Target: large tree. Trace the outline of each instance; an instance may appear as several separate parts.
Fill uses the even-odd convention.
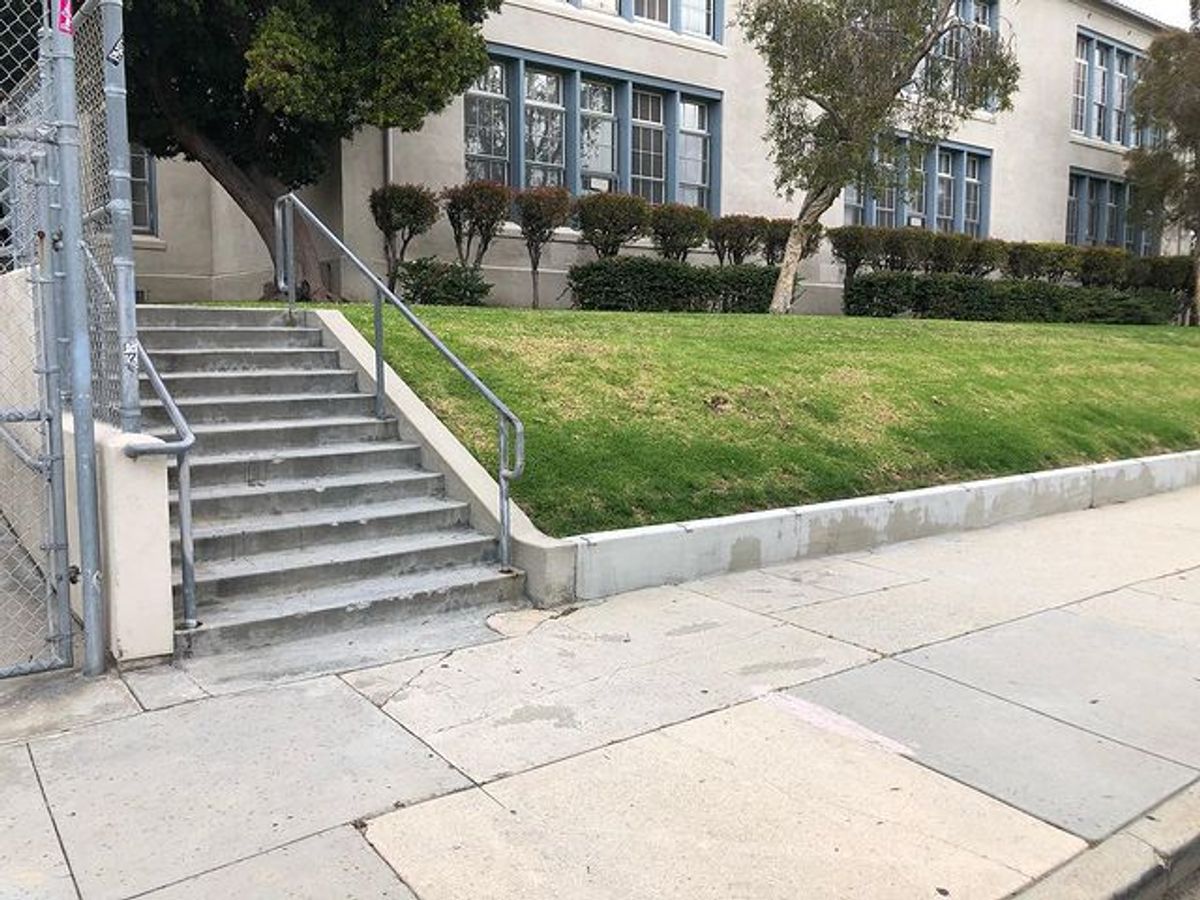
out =
[[[428,114],[440,111],[486,69],[487,55],[479,25],[501,0],[125,0],[131,134],[157,156],[181,155],[200,162],[249,218],[272,256],[275,252],[273,202],[284,191],[315,182],[327,169],[339,142],[366,126],[418,129]],[[298,229],[297,251],[298,279],[320,294],[323,290],[317,253],[306,230]]]
[[[847,185],[879,186],[897,176],[895,159],[880,150],[881,141],[902,133],[909,136],[909,166],[916,166],[919,150],[948,135],[957,125],[980,109],[1009,110],[1020,72],[1009,42],[1000,30],[960,19],[957,0],[745,0],[738,21],[750,43],[760,52],[768,68],[768,137],[776,170],[776,185],[789,199],[799,190],[805,195],[789,236],[772,305],[772,312],[787,312],[794,302],[798,269],[820,220]]]
[[[1148,126],[1155,137],[1149,144],[1128,153],[1128,179],[1131,186],[1131,214],[1146,227],[1158,230],[1174,227],[1193,234],[1193,297],[1187,320],[1200,325],[1200,0],[1191,0],[1192,26],[1189,32],[1178,30],[1161,35],[1151,45],[1133,93],[1133,106],[1139,126]]]

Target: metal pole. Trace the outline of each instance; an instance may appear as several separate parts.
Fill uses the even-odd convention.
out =
[[[188,630],[195,629],[198,625],[198,619],[194,569],[194,545],[192,531],[192,520],[190,478],[190,462],[185,451],[178,456],[178,513],[179,519],[183,617],[183,627]]]
[[[498,471],[500,534],[499,543],[500,564],[503,571],[511,568],[509,490],[507,465],[508,459],[508,423],[502,415],[498,417],[499,426],[498,437],[498,452],[499,460]]]
[[[287,274],[288,313],[290,322],[295,322],[295,310],[297,290],[296,281],[294,239],[294,209],[290,199],[284,206],[284,270]]]
[[[51,615],[51,637],[58,660],[65,666],[73,665],[72,617],[69,597],[67,536],[68,532],[65,481],[65,449],[62,416],[62,372],[60,362],[60,331],[49,235],[44,232],[39,238],[38,282],[45,394],[48,423],[46,473],[50,489],[50,546],[48,550],[54,606]],[[39,187],[39,218],[43,228],[48,228],[50,219],[50,185],[48,163],[43,159],[35,168],[35,179]]]
[[[98,503],[92,394],[92,372],[89,343],[87,297],[82,244],[82,199],[80,179],[79,132],[76,107],[74,42],[70,0],[54,0],[52,31],[56,124],[59,155],[62,214],[59,250],[62,264],[66,331],[68,335],[74,428],[77,508],[85,646],[84,674],[92,677],[103,673],[106,661],[106,618],[101,584]]]
[[[140,401],[138,387],[137,327],[136,322],[130,149],[127,128],[127,109],[123,35],[122,0],[99,0],[99,14],[101,18],[106,124],[109,166],[111,227],[118,339],[121,350],[120,393],[120,418],[122,430],[128,433],[140,432]]]
[[[375,356],[375,378],[376,382],[375,401],[375,416],[380,419],[385,418],[384,399],[384,335],[383,312],[383,298],[378,289],[374,295],[374,334]]]

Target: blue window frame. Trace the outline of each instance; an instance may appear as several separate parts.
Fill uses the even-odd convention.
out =
[[[566,0],[570,5],[620,16],[631,22],[640,22],[654,28],[668,28],[676,33],[707,38],[720,43],[724,37],[724,12],[725,0]]]
[[[655,203],[676,202],[699,206],[719,215],[721,160],[721,92],[494,44],[489,46],[492,62],[487,75],[467,94],[465,107],[466,159],[467,178],[493,178],[517,188],[546,184],[561,184],[575,194],[603,191],[636,193]]]
[[[1153,230],[1136,225],[1129,214],[1130,188],[1124,181],[1110,176],[1072,168],[1069,174],[1065,239],[1067,243],[1080,246],[1104,246],[1123,247],[1138,256],[1153,256],[1159,253],[1160,240]]]
[[[908,140],[899,137],[892,148],[880,149],[881,163],[897,172],[894,184],[879,188],[848,187],[844,194],[846,224],[859,224],[875,227],[905,226],[930,229],[948,233],[961,233],[983,238],[990,232],[991,150],[947,141],[920,151],[911,147]],[[919,165],[914,166],[909,159],[910,152],[924,152]]]
[[[1144,55],[1135,49],[1096,33],[1082,29],[1076,34],[1070,124],[1072,132],[1097,140],[1126,148],[1141,146],[1148,139],[1146,130],[1135,121],[1132,108],[1132,94]]]

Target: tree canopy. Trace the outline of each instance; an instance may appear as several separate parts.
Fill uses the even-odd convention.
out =
[[[1192,232],[1194,244],[1195,287],[1191,317],[1193,323],[1200,322],[1196,304],[1200,303],[1200,242],[1195,236],[1200,235],[1200,0],[1192,0],[1193,26],[1190,32],[1177,30],[1158,37],[1151,45],[1133,93],[1133,107],[1139,125],[1148,128],[1153,139],[1147,145],[1129,152],[1127,177],[1131,185],[1131,213],[1140,223],[1157,230],[1176,228]]]
[[[937,142],[979,109],[1007,111],[1018,88],[1020,70],[1001,22],[967,21],[960,16],[958,0],[745,0],[738,21],[750,43],[760,52],[768,68],[768,133],[778,189],[790,198],[797,190],[806,193],[783,262],[773,311],[784,312],[791,305],[798,266],[814,226],[847,184],[877,185],[896,177],[895,160],[879,150],[884,136],[908,135],[910,149]]]
[[[366,125],[417,130],[428,114],[441,111],[486,68],[487,55],[479,24],[501,5],[498,0],[125,0],[131,136],[157,156],[181,155],[201,162],[249,216],[272,253],[274,249],[271,203],[278,193],[316,181],[328,169],[339,140],[349,138]],[[308,278],[315,278],[314,257],[299,260]]]

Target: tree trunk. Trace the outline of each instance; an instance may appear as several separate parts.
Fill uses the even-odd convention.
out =
[[[399,264],[403,257],[403,249],[397,254],[394,240],[384,240],[385,265],[387,269],[386,278],[387,288],[393,293],[395,293],[399,272]]]
[[[821,217],[833,204],[840,192],[840,187],[825,185],[809,190],[791,230],[781,263],[780,274],[775,288],[770,310],[771,314],[787,314],[791,309],[795,299],[796,283],[800,265],[811,242],[811,236]]]
[[[540,308],[539,281],[539,271],[538,266],[536,263],[531,266],[532,288],[532,308],[536,310]]]
[[[152,83],[151,87],[161,108],[169,121],[176,139],[187,154],[201,163],[204,168],[226,191],[251,222],[264,244],[274,265],[276,253],[276,234],[274,216],[274,201],[286,191],[286,186],[273,177],[260,171],[241,168],[210,138],[177,113],[171,97],[161,85]],[[299,296],[324,298],[329,294],[322,275],[319,257],[309,229],[304,222],[296,219],[295,253],[297,290]]]

